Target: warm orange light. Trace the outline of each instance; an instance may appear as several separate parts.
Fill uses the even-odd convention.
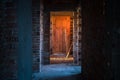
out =
[[[70,44],[70,16],[51,16],[51,21],[52,25],[51,23],[52,27],[51,26],[52,30],[52,37],[51,35],[52,42],[51,40],[52,44],[51,42],[52,46],[51,44],[52,48],[52,53],[60,52],[64,52],[65,53],[69,50]]]
[[[73,61],[73,57],[69,57],[71,58],[50,58],[50,60],[55,60],[59,61],[63,60],[68,61]]]

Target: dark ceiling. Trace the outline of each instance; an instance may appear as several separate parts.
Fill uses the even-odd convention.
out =
[[[77,5],[79,1],[80,0],[44,0],[44,5],[47,10],[49,7],[50,10],[57,9],[55,10],[59,9],[60,10],[61,9],[62,11],[62,9],[66,10],[71,9],[75,9],[75,8]],[[64,8],[65,8],[66,9],[64,9]]]
[[[68,3],[73,4],[78,3],[76,2],[80,0],[44,0],[45,3],[50,4],[63,4],[67,3],[68,5]]]

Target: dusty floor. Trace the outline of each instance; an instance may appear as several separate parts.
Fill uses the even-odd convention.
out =
[[[51,64],[53,65],[48,65],[42,66],[42,71],[39,73],[35,73],[34,76],[34,80],[80,80],[81,66],[77,66],[68,64]]]
[[[66,58],[66,53],[55,53],[51,55],[50,56],[50,62],[51,64],[55,64],[68,63],[73,63],[73,57],[74,56],[70,55]]]

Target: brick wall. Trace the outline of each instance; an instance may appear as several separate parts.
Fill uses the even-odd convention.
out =
[[[40,69],[40,64],[48,64],[50,62],[49,59],[49,31],[50,33],[49,27],[50,29],[49,25],[50,26],[48,22],[49,22],[50,18],[49,20],[49,15],[50,15],[48,11],[43,13],[44,8],[43,6],[44,2],[43,4],[42,0],[41,1],[39,0],[32,0],[32,21],[33,27],[32,32],[33,46],[33,50],[32,48],[33,52],[33,61],[32,59],[33,67],[33,73],[36,72],[38,72]],[[42,56],[39,55],[41,54]]]
[[[17,78],[17,56],[18,38],[18,33],[17,29],[18,29],[16,25],[16,4],[15,0],[1,0],[0,3],[0,37],[1,35],[0,42],[0,71],[1,69],[0,78],[2,80],[16,80]],[[41,5],[40,2],[42,0],[32,0],[32,39],[33,43],[32,50],[33,51],[32,56],[32,63],[33,73],[35,72],[39,72],[40,56],[40,43],[44,43],[42,45],[42,49],[41,51],[43,55],[42,58],[42,64],[49,64],[49,57],[50,53],[49,48],[50,30],[49,27],[50,29],[50,15],[49,10],[45,9],[44,13],[43,15],[43,11],[42,7],[44,7],[39,5]],[[39,30],[43,31],[42,33],[39,32],[41,31]],[[40,38],[40,34],[43,36],[41,37]],[[42,21],[43,19],[44,21],[44,22]]]
[[[32,42],[33,47],[32,45],[33,55],[32,53],[33,57],[32,60],[33,58],[32,62],[33,66],[32,65],[33,69],[33,72],[38,72],[39,70],[39,61],[40,63],[39,54],[40,56],[39,52],[40,46],[39,47],[40,43],[40,0],[32,0],[32,25],[33,23],[32,30],[32,40],[33,44]]]
[[[48,10],[44,9],[43,20],[43,47],[42,56],[43,54],[42,59],[43,60],[42,63],[45,64],[49,64],[50,62],[50,12]]]
[[[79,5],[76,9],[76,11],[74,13],[74,21],[73,25],[74,23],[73,32],[73,51],[74,63],[80,65],[81,65],[81,61],[82,51],[82,43],[81,42],[82,38],[81,40],[82,36],[82,24],[81,20],[82,22],[81,11],[81,6]]]
[[[76,44],[77,52],[77,56],[74,58],[77,60],[77,64],[80,65],[81,65],[81,61],[82,53],[82,41],[81,43],[82,37],[82,21],[81,23],[82,19],[81,14],[81,9],[80,4],[77,8],[77,31],[76,29],[77,33],[76,32],[77,36],[76,34],[77,39]]]
[[[17,80],[17,52],[18,38],[17,33],[16,18],[16,9],[15,0],[0,0],[0,80]]]
[[[33,73],[35,72],[39,72],[40,68],[40,64],[48,64],[50,63],[49,58],[49,46],[50,44],[49,41],[50,43],[49,39],[50,35],[49,37],[50,31],[49,27],[50,28],[49,22],[50,18],[49,20],[50,16],[48,15],[50,15],[48,11],[45,11],[44,10],[44,6],[42,5],[44,5],[44,1],[40,0],[32,0],[32,22],[33,26],[32,31],[32,40],[33,40],[32,42],[33,46],[32,51],[33,49],[33,61],[32,59],[33,67]],[[44,12],[43,14],[43,10]],[[43,56],[40,56],[41,55]]]

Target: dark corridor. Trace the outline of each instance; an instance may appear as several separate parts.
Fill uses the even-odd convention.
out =
[[[120,6],[118,0],[0,0],[0,80],[34,80],[45,79],[49,80],[49,78],[52,80],[71,80],[69,79],[76,80],[120,80],[120,63],[119,65],[120,57],[120,48],[119,50],[120,44],[120,9],[119,11]],[[73,39],[71,39],[70,43],[73,42],[73,47],[72,51],[73,55],[73,64],[57,64],[56,70],[54,64],[49,65],[50,63],[50,55],[51,51],[50,46],[50,11],[56,12],[54,11],[73,11],[74,13],[73,23],[77,22],[71,26],[76,26],[76,28],[73,28]],[[51,68],[54,72],[48,71],[51,76],[46,77],[47,74],[45,72],[42,74],[39,72],[47,68]],[[77,66],[75,65],[80,65],[83,67]],[[62,49],[65,51],[67,49]],[[39,75],[35,74],[38,73]],[[42,75],[45,74],[43,77]]]

